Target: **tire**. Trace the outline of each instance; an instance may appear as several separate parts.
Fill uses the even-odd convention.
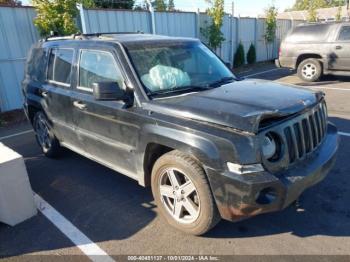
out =
[[[54,158],[60,155],[61,151],[61,147],[58,140],[57,139],[54,135],[52,131],[47,118],[43,112],[42,111],[38,111],[35,115],[33,119],[33,125],[36,137],[36,139],[44,155],[50,158]]]
[[[316,59],[311,58],[309,59],[303,60],[299,65],[297,71],[298,77],[304,81],[309,82],[314,82],[319,80],[322,75],[322,66],[321,62]]]
[[[205,233],[215,226],[221,219],[214,200],[204,171],[196,161],[190,157],[175,150],[161,156],[155,163],[152,172],[152,192],[156,203],[160,212],[170,225],[186,233],[194,235],[201,235]]]

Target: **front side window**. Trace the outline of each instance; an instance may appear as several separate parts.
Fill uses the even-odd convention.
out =
[[[88,91],[92,91],[93,83],[102,82],[117,82],[121,88],[125,88],[124,85],[124,81],[121,73],[117,66],[114,58],[112,54],[108,52],[91,50],[82,50],[80,55],[79,70],[79,82],[78,89],[82,89]]]
[[[57,83],[70,84],[71,80],[71,71],[73,59],[73,55],[74,51],[73,49],[52,49],[50,53],[48,69],[48,80],[51,80],[57,82]]]
[[[143,44],[128,44],[127,49],[130,57],[138,74],[140,79],[149,95],[191,91],[192,89],[202,90],[218,86],[218,84],[228,81],[232,81],[235,79],[233,74],[219,58],[203,44],[199,42],[186,42],[182,43],[160,42],[161,43]]]
[[[340,31],[338,40],[343,41],[350,41],[350,26],[343,26]]]

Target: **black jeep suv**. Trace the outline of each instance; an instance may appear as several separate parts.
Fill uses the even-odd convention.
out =
[[[25,111],[34,128],[38,142],[46,156],[55,157],[63,146],[134,179],[144,186],[151,186],[159,210],[169,223],[179,229],[192,234],[204,234],[222,218],[235,221],[263,213],[281,210],[295,201],[304,190],[323,179],[332,167],[338,146],[337,129],[327,121],[327,111],[323,93],[266,81],[238,79],[213,52],[196,39],[180,38],[141,34],[114,34],[77,35],[43,40],[33,46],[29,55],[23,87]]]

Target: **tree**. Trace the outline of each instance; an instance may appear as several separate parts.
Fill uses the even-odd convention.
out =
[[[167,9],[169,10],[167,11],[175,11],[175,7],[174,0],[169,0]]]
[[[344,5],[346,0],[296,0],[296,1],[292,9],[293,10],[297,11],[304,10],[316,9],[323,8],[332,7],[336,7]]]
[[[66,35],[78,32],[74,19],[77,15],[76,2],[75,0],[32,0],[33,5],[37,11],[37,15],[35,19],[34,18],[34,23],[37,27],[41,36],[46,36],[50,35],[50,32],[53,31],[59,35]]]
[[[77,17],[78,13],[76,6],[77,3],[82,3],[84,7],[90,7],[94,6],[94,2],[91,0],[79,0],[81,1],[73,0],[32,0],[32,5],[36,8],[37,14],[36,18],[34,20],[34,24],[38,29],[41,36],[49,36],[51,32],[55,32],[55,34],[60,35],[67,35],[77,33],[78,29],[75,22],[75,18]]]
[[[13,0],[0,0],[0,5],[16,6],[21,6],[22,4],[22,2],[21,1]]]
[[[318,18],[317,15],[317,11],[315,6],[310,5],[308,12],[308,21],[311,22],[317,22]]]
[[[243,44],[240,42],[238,46],[234,56],[234,60],[233,63],[234,67],[238,67],[244,65],[245,63],[245,53]]]
[[[132,9],[134,6],[135,1],[133,0],[92,0],[90,1],[94,2],[94,7],[101,8],[105,8],[122,9]]]
[[[223,24],[224,10],[224,0],[208,0],[211,5],[212,5],[210,9],[207,10],[207,14],[211,19],[211,24],[205,28],[201,28],[201,32],[202,34],[208,41],[209,46],[214,49],[218,48],[225,39],[222,32],[221,33],[221,28]]]
[[[134,6],[133,10],[140,11],[149,11],[149,6],[146,0],[142,0],[144,1]]]
[[[167,5],[164,0],[155,0],[153,3],[154,10],[157,11],[166,11],[167,9]]]
[[[342,8],[340,5],[337,10],[336,17],[335,16],[336,21],[341,21],[342,19]]]
[[[248,64],[254,64],[256,61],[256,51],[255,47],[253,43],[252,42],[247,53],[247,60]]]
[[[265,21],[266,27],[266,32],[264,37],[265,39],[266,47],[267,59],[269,59],[269,46],[274,42],[276,34],[277,22],[277,17],[278,11],[276,7],[273,5],[266,9],[265,13],[266,17]]]

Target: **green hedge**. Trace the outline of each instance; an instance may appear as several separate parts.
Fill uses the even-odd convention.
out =
[[[250,47],[247,54],[247,60],[248,64],[252,64],[256,62],[256,51],[255,47],[253,43],[251,43]]]
[[[244,48],[241,42],[240,42],[237,48],[236,52],[234,56],[234,63],[233,61],[234,67],[238,67],[245,64],[245,55]]]

